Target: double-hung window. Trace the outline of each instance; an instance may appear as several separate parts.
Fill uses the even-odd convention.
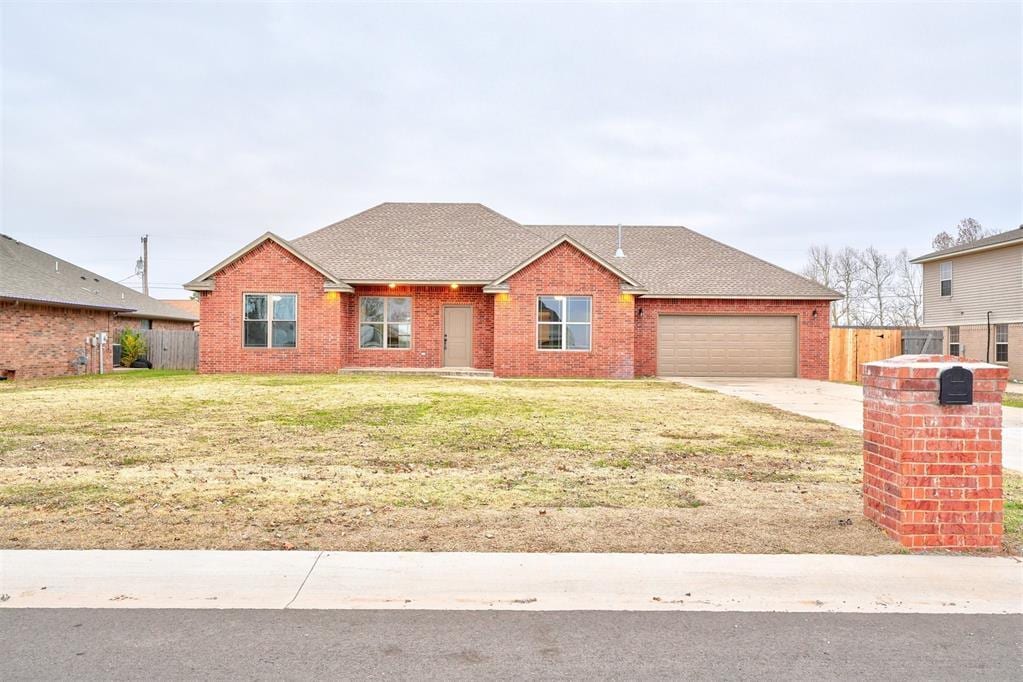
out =
[[[960,328],[957,326],[953,326],[948,328],[949,341],[948,346],[948,354],[957,357],[961,356],[960,335]]]
[[[243,307],[244,319],[243,343],[245,347],[256,348],[296,348],[297,294],[245,294]]]
[[[941,262],[939,266],[940,296],[952,296],[952,261]]]
[[[1009,351],[1008,342],[1009,328],[1007,324],[997,324],[995,327],[995,361],[1001,363],[1007,363],[1009,359]]]
[[[540,296],[538,300],[537,319],[537,349],[542,350],[568,350],[585,351],[591,349],[592,303],[591,298],[587,296]]]
[[[411,349],[412,319],[412,299],[405,297],[361,297],[360,302],[360,349]]]

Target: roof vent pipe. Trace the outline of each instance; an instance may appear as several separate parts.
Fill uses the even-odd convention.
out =
[[[624,252],[622,248],[622,225],[619,223],[617,227],[617,248],[615,254],[615,258],[624,258],[625,256]]]

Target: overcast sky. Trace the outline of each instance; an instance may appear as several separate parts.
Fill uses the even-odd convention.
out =
[[[151,234],[152,279],[158,298],[187,295],[171,286],[187,281],[266,230],[293,238],[383,201],[479,201],[520,222],[682,224],[794,270],[811,242],[925,252],[934,234],[969,216],[1000,232],[1023,223],[1023,57],[1021,4],[544,5],[56,4],[3,3],[2,12],[2,232],[119,281],[132,274],[142,232]]]

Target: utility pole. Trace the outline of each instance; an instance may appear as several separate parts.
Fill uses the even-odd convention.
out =
[[[142,236],[141,240],[143,249],[143,266],[142,273],[143,291],[144,295],[149,295],[149,279],[148,256],[148,234]]]

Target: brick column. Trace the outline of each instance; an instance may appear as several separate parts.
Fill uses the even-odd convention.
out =
[[[909,355],[863,365],[862,379],[864,394],[864,514],[904,546],[915,549],[1000,548],[1003,530],[1003,513],[1001,451],[1002,397],[1008,376],[1008,368],[977,362],[966,362],[947,356]],[[973,372],[973,405],[939,405],[939,373],[953,366],[961,366]]]

